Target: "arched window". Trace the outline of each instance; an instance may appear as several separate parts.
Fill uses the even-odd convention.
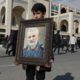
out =
[[[16,26],[14,25],[19,24],[22,18],[22,15],[25,10],[22,6],[17,6],[13,8],[12,11],[12,21],[11,21],[13,26]]]
[[[61,9],[61,14],[64,13],[66,13],[66,9],[64,8]]]
[[[5,7],[2,7],[1,10],[1,23],[4,24],[5,22]]]
[[[5,22],[5,14],[2,19],[2,24],[6,23]]]
[[[79,23],[78,20],[74,20],[74,25],[75,33],[78,34],[79,27]]]
[[[68,21],[67,20],[63,20],[62,22],[61,20],[60,29],[61,31],[66,32],[68,31]]]

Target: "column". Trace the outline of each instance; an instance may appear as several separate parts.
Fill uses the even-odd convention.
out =
[[[79,31],[78,29],[79,33],[77,34],[80,34],[80,22],[79,25]]]
[[[60,30],[60,14],[58,14],[57,17],[57,30]]]
[[[73,13],[71,11],[69,14],[69,23],[68,32],[69,34],[73,34],[74,32],[73,20]]]
[[[1,24],[1,12],[0,12],[0,24]],[[0,10],[1,11],[1,10]]]
[[[6,5],[5,3],[6,7],[5,18],[6,31],[5,35],[10,35],[11,27],[11,18],[12,6],[12,0],[6,0]]]
[[[61,4],[60,3],[58,4],[59,8],[58,13],[61,14]]]
[[[76,22],[73,22],[73,25],[74,33],[76,33],[76,29],[77,25],[76,27]]]
[[[49,0],[49,9],[50,7],[49,12],[49,16],[52,17],[51,12],[51,4],[52,0]]]
[[[31,9],[33,5],[33,0],[27,0],[28,4],[27,3],[26,15],[26,19],[32,19],[32,14]]]

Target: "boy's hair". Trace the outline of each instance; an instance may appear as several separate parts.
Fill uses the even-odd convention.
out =
[[[35,4],[34,4],[31,10],[33,12],[41,11],[43,14],[46,12],[46,7],[41,3],[37,3]]]

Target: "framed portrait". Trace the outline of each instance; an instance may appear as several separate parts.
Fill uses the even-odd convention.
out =
[[[16,61],[22,64],[29,64],[42,65],[49,64],[50,55],[52,54],[52,40],[53,28],[53,24],[52,26],[53,19],[51,18],[45,18],[45,19],[29,20],[24,20],[20,22],[20,26],[19,29],[17,42],[16,55]]]

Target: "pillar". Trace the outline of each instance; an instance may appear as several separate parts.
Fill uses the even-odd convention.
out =
[[[27,10],[26,15],[26,19],[32,19],[32,14],[31,9],[33,5],[33,0],[27,0],[28,4],[27,3],[27,8],[26,12]]]
[[[80,35],[80,22],[79,24],[79,31],[78,29]]]
[[[68,32],[69,34],[73,34],[74,32],[73,20],[73,13],[71,11],[69,14],[69,23]]]
[[[11,18],[12,6],[12,0],[6,0],[6,4],[5,2],[6,7],[5,18],[6,31],[5,35],[10,35],[11,27]]]

